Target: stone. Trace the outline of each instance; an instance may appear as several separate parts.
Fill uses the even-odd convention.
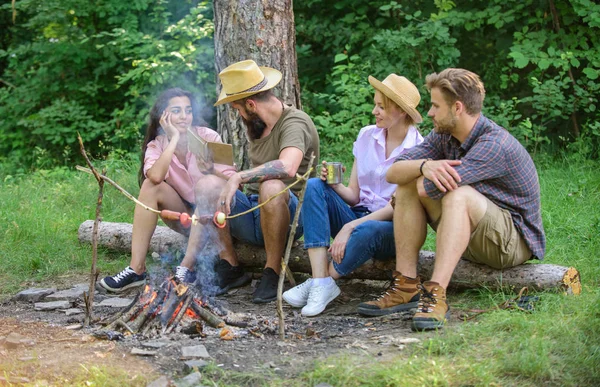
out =
[[[182,347],[182,357],[187,358],[209,358],[210,356],[207,351],[204,345],[198,345],[196,346]]]
[[[28,339],[16,333],[12,332],[5,338],[4,342],[4,346],[7,348],[13,349],[18,347],[22,345],[24,340]]]
[[[176,381],[175,382],[175,386],[180,387],[199,387],[202,376],[203,375],[198,372],[197,372],[190,374],[183,378]]]
[[[169,343],[169,342],[158,340],[154,340],[150,341],[142,342],[141,344],[143,347],[157,349],[162,348],[170,344]]]
[[[145,387],[168,387],[170,386],[170,382],[168,378],[165,376],[161,376],[161,377],[146,385],[148,386]]]
[[[84,312],[82,309],[78,308],[70,308],[65,310],[66,315],[69,316],[83,313]]]
[[[56,292],[57,288],[31,288],[22,291],[16,294],[13,299],[16,301],[33,302],[37,302],[47,296]]]
[[[34,309],[38,311],[47,311],[59,309],[69,309],[71,306],[71,302],[67,301],[54,301],[50,302],[43,302],[35,303],[34,305]]]
[[[156,351],[144,350],[146,349],[133,348],[131,352],[132,355],[143,356],[154,356],[158,353]]]
[[[191,372],[195,370],[199,370],[207,366],[209,363],[204,360],[198,359],[197,360],[193,360],[185,361],[184,364],[184,372]]]
[[[88,291],[89,288],[77,287],[72,287],[74,288],[59,291],[49,295],[44,299],[49,300],[56,300],[54,301],[60,300],[75,301],[80,299],[83,297],[83,293]]]
[[[108,298],[97,304],[98,306],[109,307],[118,308],[122,308],[130,305],[133,301],[133,299],[125,298],[113,297],[115,298]]]

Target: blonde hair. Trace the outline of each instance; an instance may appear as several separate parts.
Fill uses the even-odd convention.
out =
[[[379,94],[382,100],[382,103],[385,110],[388,110],[389,107],[393,106],[400,111],[406,113],[405,118],[406,123],[410,126],[414,126],[415,123],[412,117],[406,112],[397,104],[391,99],[388,97],[382,92],[376,89],[375,90],[380,93]]]
[[[434,88],[439,88],[448,104],[452,104],[457,101],[463,102],[466,112],[470,115],[475,115],[481,112],[484,98],[485,98],[485,88],[478,75],[468,70],[457,68],[448,68],[438,74],[436,73],[429,74],[426,78],[426,85],[429,91]]]

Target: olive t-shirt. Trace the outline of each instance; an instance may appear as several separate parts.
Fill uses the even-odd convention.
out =
[[[319,161],[319,137],[315,125],[309,116],[302,111],[290,106],[286,106],[281,116],[268,136],[257,140],[249,141],[249,146],[248,150],[251,167],[254,168],[270,161],[277,160],[281,151],[285,148],[290,147],[294,147],[300,149],[303,153],[303,159],[298,169],[297,173],[303,175],[309,168],[309,164],[311,153],[314,152],[315,157],[314,162],[316,165]],[[247,193],[258,193],[259,183],[253,183],[246,186]],[[299,183],[291,189],[297,194],[302,188],[304,183]],[[286,186],[292,183],[297,179],[293,178],[281,179]],[[316,176],[316,170],[312,171],[311,176]]]

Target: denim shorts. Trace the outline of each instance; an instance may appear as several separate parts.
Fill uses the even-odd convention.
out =
[[[237,240],[259,246],[264,246],[264,239],[263,232],[260,221],[260,209],[256,209],[249,213],[229,220],[231,235]],[[233,201],[231,215],[239,214],[252,208],[259,204],[259,196],[256,194],[245,194],[239,190],[235,194]],[[293,220],[298,203],[298,198],[294,193],[290,191],[290,198],[288,203],[288,207],[290,214],[290,224]],[[301,215],[296,229],[294,239],[299,239],[303,234],[302,217]]]

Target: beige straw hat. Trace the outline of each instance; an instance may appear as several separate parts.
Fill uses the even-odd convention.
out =
[[[390,74],[382,82],[371,76],[368,77],[369,82],[374,88],[382,93],[394,102],[413,119],[414,123],[422,123],[422,118],[420,114],[416,109],[421,99],[420,94],[416,86],[405,77],[394,74]]]
[[[267,67],[260,67],[252,60],[245,60],[233,64],[222,70],[219,75],[222,85],[221,92],[217,101],[214,106],[242,99],[247,97],[272,88],[278,84],[282,77],[282,73],[275,69]]]

